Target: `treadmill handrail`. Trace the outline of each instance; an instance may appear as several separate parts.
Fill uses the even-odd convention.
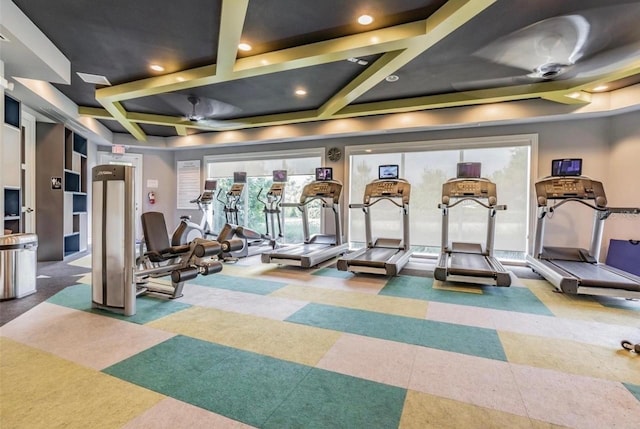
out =
[[[472,201],[488,209],[501,210],[507,210],[507,205],[493,205],[486,204],[476,198],[470,197],[466,197],[457,200],[457,201],[451,204],[445,204],[441,203],[437,206],[440,208],[450,208],[454,207],[459,204],[466,201]]]
[[[604,212],[609,211],[610,209],[606,207],[602,207],[591,204],[581,199],[575,198],[566,198],[568,199],[564,199],[558,203],[553,205],[554,206],[549,207],[549,211],[553,211],[561,206],[566,203],[571,202],[577,202],[584,205],[597,211]]]
[[[400,204],[390,197],[380,197],[369,203],[355,203],[349,204],[349,208],[366,208],[370,207],[379,202],[383,200],[387,200],[394,204],[395,205],[400,208],[401,208],[405,207],[401,204]]]
[[[299,208],[303,207],[316,200],[320,200],[323,204],[324,206],[328,205],[324,198],[330,198],[332,197],[324,196],[317,196],[306,200],[304,203],[297,202],[295,203],[289,203],[285,202],[281,203],[282,208],[283,207],[294,207]]]

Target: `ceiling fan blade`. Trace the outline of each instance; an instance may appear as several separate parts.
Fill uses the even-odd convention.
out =
[[[546,19],[519,30],[499,39],[473,54],[493,62],[517,68],[531,72],[541,65],[550,63],[566,65],[572,65],[582,57],[589,33],[590,24],[582,15],[566,15]]]
[[[215,99],[182,93],[173,92],[157,95],[160,99],[174,110],[190,118],[205,119],[216,116],[226,116],[238,113],[242,110],[237,107],[232,105]]]
[[[593,78],[611,73],[622,68],[636,64],[640,64],[640,41],[617,48],[602,52],[589,58],[586,58],[577,65],[573,77],[580,79],[583,78]]]
[[[514,76],[510,77],[483,79],[453,83],[451,84],[454,89],[459,92],[475,91],[477,90],[490,89],[529,84],[544,80],[540,78],[530,78],[526,76]]]

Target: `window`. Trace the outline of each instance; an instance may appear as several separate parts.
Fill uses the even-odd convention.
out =
[[[515,260],[523,260],[527,249],[527,237],[529,229],[529,203],[531,149],[535,142],[535,136],[513,136],[509,138],[443,141],[346,148],[350,163],[349,198],[350,203],[362,202],[365,184],[377,178],[379,164],[400,164],[400,176],[412,184],[410,206],[410,233],[412,249],[417,252],[437,254],[441,247],[442,213],[438,206],[441,201],[442,184],[456,175],[457,162],[482,162],[482,176],[496,183],[499,204],[507,204],[507,210],[497,212],[494,248],[498,257]],[[474,203],[463,203],[449,211],[449,241],[486,243],[487,210]],[[372,237],[402,238],[402,221],[400,209],[383,201],[371,209]],[[365,241],[364,214],[352,209],[349,214],[348,229],[350,244],[355,247],[361,247]]]
[[[207,177],[218,181],[217,198],[213,206],[214,212],[213,229],[218,232],[226,222],[223,203],[218,200],[224,201],[226,192],[230,189],[233,179],[233,173],[243,171],[247,173],[247,180],[241,201],[238,203],[239,213],[239,224],[261,233],[267,233],[264,211],[264,205],[257,200],[258,195],[262,189],[261,199],[265,195],[272,183],[272,175],[274,170],[287,170],[288,178],[285,188],[284,197],[284,202],[298,202],[304,185],[314,179],[315,168],[322,165],[323,149],[301,151],[281,151],[258,154],[248,154],[244,156],[209,156],[204,159]],[[299,209],[293,208],[284,208],[281,221],[284,237],[284,242],[292,243],[303,241],[302,222]],[[310,234],[319,233],[321,229],[321,218],[319,208],[309,208]]]

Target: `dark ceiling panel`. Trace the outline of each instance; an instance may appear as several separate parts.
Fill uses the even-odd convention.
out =
[[[151,62],[165,66],[167,73],[216,62],[221,0],[191,0],[187,3],[163,0],[107,1],[47,0],[14,0],[17,6],[40,28],[72,63],[72,85],[56,85],[63,93],[80,105],[99,106],[94,96],[95,86],[82,81],[75,73],[80,72],[104,75],[113,85],[154,75],[148,67]]]
[[[225,112],[223,106],[213,114],[205,115],[219,119],[230,119],[287,112],[301,111],[318,108],[336,92],[346,85],[359,74],[366,70],[366,66],[362,66],[346,60],[240,80],[234,80],[218,84],[181,91],[171,94],[145,97],[123,102],[124,107],[130,111],[178,116],[186,116],[191,110],[187,97],[192,94],[205,99],[212,99],[236,108]],[[307,94],[302,97],[294,93],[297,88],[307,89]],[[361,58],[368,61],[370,66],[379,56],[370,56]],[[174,94],[180,94],[183,100],[175,99]],[[197,114],[204,114],[197,105]]]
[[[589,18],[589,38],[585,43],[585,61],[602,51],[640,40],[640,26],[634,24],[640,15],[640,2],[634,2],[614,0],[605,2],[592,0],[564,1],[541,0],[534,2],[527,0],[505,0],[499,1],[458,30],[399,70],[395,73],[400,79],[392,84],[383,81],[359,98],[355,104],[479,89],[534,83],[542,79],[529,79],[526,75],[532,71],[494,62],[476,55],[478,51],[499,39],[525,27],[552,17],[579,13]],[[574,73],[580,71],[581,61],[572,70],[568,70],[566,77],[573,77]],[[536,48],[532,43],[531,52]]]
[[[447,0],[332,0],[312,1],[290,0],[261,0],[250,2],[248,8],[243,31],[243,40],[253,45],[252,55],[322,41],[357,33],[425,19],[442,6]],[[357,24],[356,19],[363,14],[368,14],[374,17],[374,22],[366,26]]]

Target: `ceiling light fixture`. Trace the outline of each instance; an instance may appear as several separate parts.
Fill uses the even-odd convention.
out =
[[[373,18],[372,16],[365,14],[360,16],[359,16],[357,20],[359,24],[364,25],[368,25],[372,23],[374,19]]]
[[[302,96],[307,94],[307,91],[303,89],[297,89],[295,92],[296,95]]]
[[[369,63],[367,60],[363,60],[355,57],[351,57],[346,60],[348,61],[363,66],[368,64]]]
[[[388,82],[395,82],[399,80],[399,77],[396,75],[390,75],[385,78],[385,80]]]
[[[166,69],[162,66],[157,64],[152,64],[148,67],[153,70],[159,72],[161,72],[165,70]]]
[[[595,92],[600,92],[604,91],[608,89],[608,86],[606,85],[599,85],[593,88],[594,93]]]
[[[242,51],[247,52],[252,50],[252,46],[246,43],[241,43],[238,45],[238,49]]]
[[[581,93],[579,92],[573,92],[569,94],[566,96],[574,99],[578,99],[581,95]]]
[[[109,86],[111,85],[107,78],[105,76],[101,75],[92,74],[88,73],[76,72],[76,73],[84,82],[92,84],[102,85]]]

